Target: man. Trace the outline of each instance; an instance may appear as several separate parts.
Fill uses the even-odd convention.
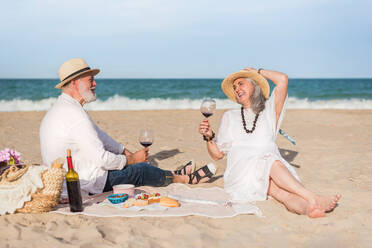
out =
[[[194,183],[203,182],[212,176],[206,169],[193,172],[193,164],[188,164],[174,172],[162,170],[147,163],[148,155],[148,148],[132,153],[100,129],[92,120],[83,106],[88,103],[96,100],[95,89],[97,85],[93,77],[99,73],[99,69],[91,69],[83,59],[77,58],[66,61],[60,68],[58,74],[61,81],[55,87],[63,91],[57,101],[44,117],[40,127],[40,139],[41,151],[44,164],[50,166],[57,157],[66,157],[66,150],[71,148],[74,168],[78,172],[83,195],[90,193],[100,193],[112,190],[112,186],[119,184],[127,183],[136,185],[165,186],[173,182],[186,183]],[[63,196],[67,192],[64,185]],[[202,177],[204,181],[196,180]]]

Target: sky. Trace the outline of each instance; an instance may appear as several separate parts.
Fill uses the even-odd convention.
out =
[[[245,0],[215,1],[195,0],[80,0],[26,0],[8,1],[0,0],[0,78],[57,78],[58,67],[67,59],[79,57],[84,58],[90,66],[101,69],[100,78],[222,78],[230,73],[246,67],[263,68],[281,71],[294,78],[372,78],[372,0],[346,0],[263,0],[259,1]]]

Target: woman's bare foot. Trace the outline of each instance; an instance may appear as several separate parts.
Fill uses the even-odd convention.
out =
[[[306,212],[307,212],[306,214],[311,218],[316,218],[325,217],[325,211],[322,210],[317,207],[318,206],[313,205],[309,205],[309,206]]]
[[[341,195],[339,194],[336,195],[335,196],[334,194],[333,199],[331,203],[327,209],[324,211],[328,212],[332,211],[336,206],[338,202],[341,197]]]
[[[340,193],[336,195],[332,196],[323,196],[315,195],[313,199],[310,201],[306,211],[306,213],[310,218],[314,218],[325,217],[326,212],[329,212],[333,210],[337,204],[338,201],[341,197]]]
[[[313,200],[309,202],[310,206],[313,206],[318,209],[324,212],[328,212],[333,210],[336,207],[337,203],[341,196],[340,194],[336,194],[338,195],[330,196],[322,196],[316,195]]]

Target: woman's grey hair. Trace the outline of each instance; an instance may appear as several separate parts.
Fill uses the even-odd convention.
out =
[[[258,114],[265,109],[265,104],[266,100],[260,88],[255,81],[249,78],[245,78],[250,82],[251,82],[254,87],[254,91],[252,94],[250,99],[251,103],[251,107],[252,111],[256,114]]]

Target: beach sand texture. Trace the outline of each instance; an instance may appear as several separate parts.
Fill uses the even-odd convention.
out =
[[[372,247],[372,138],[372,110],[288,110],[283,123],[282,128],[297,141],[296,147],[279,135],[277,142],[284,156],[295,168],[306,187],[316,192],[324,194],[342,193],[342,197],[337,208],[325,218],[313,219],[288,212],[282,205],[271,199],[257,203],[266,217],[262,218],[252,215],[242,215],[232,218],[216,219],[194,216],[175,218],[102,218],[83,216],[67,216],[49,213],[41,214],[19,214],[0,216],[0,247],[156,247],[344,247]],[[202,117],[198,110],[165,110],[163,111],[112,111],[90,112],[91,116],[101,128],[132,151],[140,149],[138,138],[139,128],[150,127],[155,130],[155,141],[150,150],[152,164],[164,169],[173,169],[193,158],[199,167],[211,161],[206,151],[205,144],[197,130]],[[39,125],[45,112],[1,112],[0,117],[0,148],[14,148],[22,153],[22,158],[36,163],[41,162],[39,139]],[[223,187],[223,173],[226,166],[226,159],[214,163],[218,166],[217,180],[199,186],[203,187],[218,186]],[[220,110],[210,119],[213,126],[217,131],[219,121],[224,111]]]

